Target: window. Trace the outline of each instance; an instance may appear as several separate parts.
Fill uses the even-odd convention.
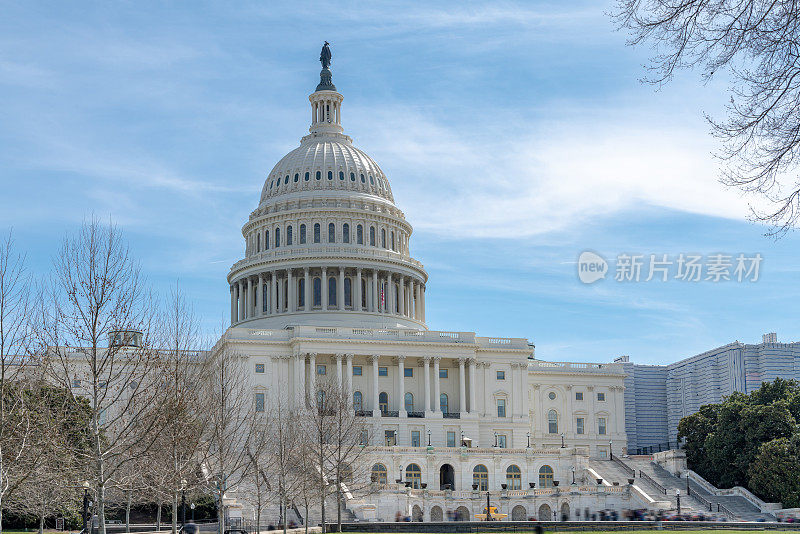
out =
[[[447,447],[456,447],[456,432],[454,431],[447,431],[446,437],[447,443]]]
[[[373,185],[374,185],[374,178],[371,174],[369,177],[370,184]]]
[[[275,237],[274,238],[274,245],[276,248],[280,247],[280,230],[279,228],[275,228],[274,233]]]
[[[391,248],[392,250],[396,250],[395,245],[395,234],[393,230],[391,233]]]
[[[576,418],[576,433],[579,435],[583,435],[585,432],[585,418],[583,417],[580,417]]]
[[[556,393],[552,391],[550,393],[549,391],[548,398],[551,400],[555,400],[556,398]]]
[[[362,376],[362,366],[353,366],[353,376]]]
[[[381,231],[381,248],[386,248],[386,231],[387,230],[383,229]]]
[[[575,396],[575,400],[578,401],[584,401],[583,392],[576,392]]]
[[[365,183],[365,178],[363,174],[360,174],[360,179],[361,183]]]
[[[516,465],[511,464],[507,469],[506,472],[507,489],[512,490],[521,490],[521,472],[520,468]]]
[[[548,465],[543,465],[539,470],[539,488],[549,488],[554,487],[553,480],[554,482],[553,469]]]
[[[500,417],[506,417],[506,400],[504,399],[497,399],[497,416]]]
[[[496,379],[499,380],[505,380],[505,371],[501,371],[499,370],[497,371],[496,372]]]
[[[316,180],[320,180],[321,178],[321,171],[316,171],[315,176]]]
[[[80,388],[81,386],[81,380],[79,379],[73,379],[72,382],[72,388]]]
[[[369,444],[369,431],[367,430],[361,430],[360,437],[360,445],[364,446],[368,446]]]
[[[261,363],[256,363],[255,366],[255,372],[261,374],[265,372],[265,364]]]
[[[414,447],[420,447],[420,431],[416,430],[412,430],[414,431],[411,431],[411,446]]]
[[[326,365],[317,365],[316,367],[316,371],[317,375],[326,375]]]
[[[355,180],[355,175],[352,171],[350,174],[350,179],[353,183]]]
[[[404,398],[404,408],[406,412],[413,412],[414,410],[413,394],[409,392],[406,392]]]
[[[320,243],[320,238],[321,240],[320,233],[320,224],[315,222],[314,227],[313,242],[316,243]]]
[[[480,464],[474,468],[473,473],[473,486],[477,484],[477,491],[488,491],[488,469],[484,465]]]
[[[339,171],[339,179],[343,181],[345,178],[343,171]]]
[[[297,172],[294,176],[294,180],[293,180],[295,183],[299,181],[299,175]]]
[[[359,391],[355,391],[353,395],[353,405],[355,410],[359,412],[363,410],[363,397],[361,392]]]
[[[598,392],[597,395],[597,400],[602,402],[606,400],[605,397],[605,393],[603,392]]]
[[[607,421],[605,417],[602,417],[598,418],[598,434],[601,435],[606,435],[606,421]]]
[[[395,446],[397,442],[396,441],[396,431],[392,430],[386,430],[385,433],[385,440],[386,446]]]
[[[370,227],[370,246],[375,246],[375,227],[373,226],[374,227]]]
[[[404,377],[413,377],[413,368],[405,367],[404,370]]]
[[[302,244],[306,244],[306,225],[301,223],[300,228],[299,243]]]
[[[439,372],[439,378],[448,378],[448,369],[440,369]]]
[[[334,223],[329,223],[328,228],[328,242],[331,243],[335,243],[336,241],[335,231],[335,227]]]
[[[501,448],[507,448],[507,436],[505,435],[499,434],[497,435],[497,439],[498,447]]]
[[[319,277],[315,277],[313,281],[313,306],[321,306],[321,280]]]
[[[304,180],[307,181],[309,181],[309,172],[306,172],[304,176]]]
[[[268,229],[264,234],[264,246],[265,250],[268,250],[269,248],[269,240],[270,234]]]
[[[305,308],[305,278],[299,278],[298,283],[298,303],[299,307]]]
[[[264,412],[265,408],[265,397],[264,393],[255,393],[255,412]]]
[[[288,184],[289,180],[289,175],[286,175],[284,181],[284,185]]]
[[[412,463],[407,466],[406,471],[406,481],[411,483],[411,487],[415,489],[419,489],[421,482],[421,470],[418,464]]]
[[[547,415],[548,423],[548,433],[553,434],[558,434],[558,413],[554,410],[550,410]]]
[[[378,463],[372,466],[371,473],[371,482],[378,484],[387,484],[387,472],[386,467],[382,464]]]
[[[332,171],[329,171],[328,170],[327,175],[328,180],[332,180],[333,179],[333,175]]]
[[[358,226],[357,224],[357,244],[363,245],[364,244],[363,237],[363,226],[359,224]]]
[[[319,391],[318,391],[316,396],[317,398],[317,406],[318,410],[325,410],[326,398],[325,392],[321,390]]]
[[[381,392],[379,395],[379,408],[380,412],[384,415],[388,412],[388,394],[385,392]]]
[[[348,276],[344,281],[344,305],[347,307],[352,305],[352,279]]]
[[[293,229],[291,225],[287,227],[286,234],[286,245],[289,246],[293,244]]]
[[[379,366],[378,371],[379,376],[388,376],[388,368],[386,367],[380,367]]]
[[[337,291],[336,286],[337,282],[335,277],[329,277],[328,282],[328,305],[333,307],[337,306]]]
[[[442,413],[449,413],[449,402],[447,394],[442,393],[441,395],[440,393],[440,409]]]
[[[343,225],[342,232],[343,240],[342,238],[343,243],[350,243],[350,227],[348,223],[344,223]]]

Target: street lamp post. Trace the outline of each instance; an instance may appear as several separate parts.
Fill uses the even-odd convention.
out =
[[[498,447],[498,433],[496,432],[494,432],[494,447]]]
[[[530,448],[530,443],[531,433],[529,432],[527,432],[527,448]]]
[[[676,493],[677,509],[677,513],[679,516],[681,512],[680,497],[680,489],[676,489],[675,491]]]
[[[491,521],[493,520],[491,515],[490,506],[490,493],[491,492],[487,491],[487,508],[486,519],[487,521]]]
[[[84,490],[83,505],[83,533],[88,534],[89,522],[89,510],[88,512],[89,504],[89,481],[84,481],[82,485]]]
[[[186,512],[185,491],[187,482],[184,478],[181,481],[181,507],[182,511],[181,526],[181,530],[183,531],[185,526],[186,520]]]
[[[195,510],[196,506],[194,502],[193,501],[190,505],[191,513],[191,521],[194,522],[195,520]]]
[[[565,434],[563,433],[561,433],[561,448],[565,448],[565,440],[564,442]]]
[[[613,444],[612,440],[609,440],[609,459],[612,460],[613,460]]]
[[[572,485],[574,485],[576,484],[575,477],[575,468],[573,465],[571,469],[572,473]]]
[[[431,445],[431,431],[430,428],[427,432],[428,440],[427,446],[430,447]]]

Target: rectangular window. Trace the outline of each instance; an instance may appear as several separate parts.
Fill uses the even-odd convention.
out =
[[[448,369],[440,369],[439,372],[439,378],[448,378]]]
[[[379,376],[388,376],[388,368],[386,367],[380,367],[379,366],[378,371]]]
[[[265,393],[255,393],[255,412],[264,412],[265,408]]]
[[[582,401],[584,400],[583,393],[584,392],[576,392],[575,400],[578,401]]]
[[[498,446],[500,448],[507,448],[507,446],[506,435],[499,435],[497,436]]]
[[[261,374],[265,372],[265,364],[261,363],[257,363],[256,365],[255,363],[255,372]]]
[[[420,447],[420,431],[416,430],[412,431],[411,432],[411,446],[414,447]]]
[[[413,377],[413,368],[404,367],[404,377]]]
[[[585,431],[585,419],[582,417],[578,417],[576,420],[576,433],[580,435],[583,435]]]
[[[505,380],[505,371],[499,371],[499,369],[496,373],[496,376],[497,380]]]
[[[454,431],[447,431],[446,440],[447,438],[447,447],[456,447],[456,432]]]
[[[362,430],[360,436],[360,444],[364,446],[370,445],[369,444],[369,431],[367,430]]]
[[[317,365],[317,375],[326,375],[326,365]]]
[[[81,386],[81,380],[79,379],[73,379],[72,382],[72,388],[80,388]]]
[[[505,399],[497,399],[497,411],[498,417],[506,417],[506,403]]]
[[[605,401],[605,393],[603,392],[598,392],[597,395],[597,400],[600,401]]]
[[[598,419],[598,434],[601,435],[606,435],[606,418],[602,417]]]
[[[385,442],[386,446],[395,446],[396,444],[396,431],[392,430],[386,430],[385,433]]]
[[[353,376],[362,376],[362,366],[353,366]]]

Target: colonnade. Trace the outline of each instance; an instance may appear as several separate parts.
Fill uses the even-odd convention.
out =
[[[347,310],[390,314],[425,321],[424,283],[415,277],[384,271],[354,267],[324,267],[313,267],[277,269],[241,278],[230,284],[231,302],[231,324],[258,317],[297,312]]]

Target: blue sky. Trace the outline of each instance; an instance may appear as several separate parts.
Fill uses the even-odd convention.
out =
[[[342,123],[357,145],[375,158],[390,179],[397,202],[415,228],[411,251],[429,270],[427,313],[431,329],[476,331],[479,335],[529,337],[543,360],[606,361],[624,353],[640,363],[668,363],[734,340],[758,342],[763,332],[776,331],[781,342],[800,339],[797,313],[800,249],[797,231],[777,240],[764,236],[766,228],[747,221],[749,199],[721,186],[703,113],[719,114],[728,98],[724,77],[704,86],[695,73],[683,73],[661,90],[640,83],[650,50],[628,48],[605,14],[613,5],[599,2],[447,3],[208,3],[186,2],[44,3],[0,2],[0,230],[11,228],[34,273],[45,274],[62,238],[89,216],[110,217],[123,229],[151,282],[165,294],[178,278],[209,332],[218,331],[230,306],[225,274],[244,251],[240,228],[256,204],[266,174],[308,129],[308,95],[317,84],[321,41],[332,42],[334,83],[345,97]],[[577,280],[575,259],[588,248],[613,261],[618,254],[760,253],[764,258],[757,283],[615,282],[612,277],[588,286]]]

